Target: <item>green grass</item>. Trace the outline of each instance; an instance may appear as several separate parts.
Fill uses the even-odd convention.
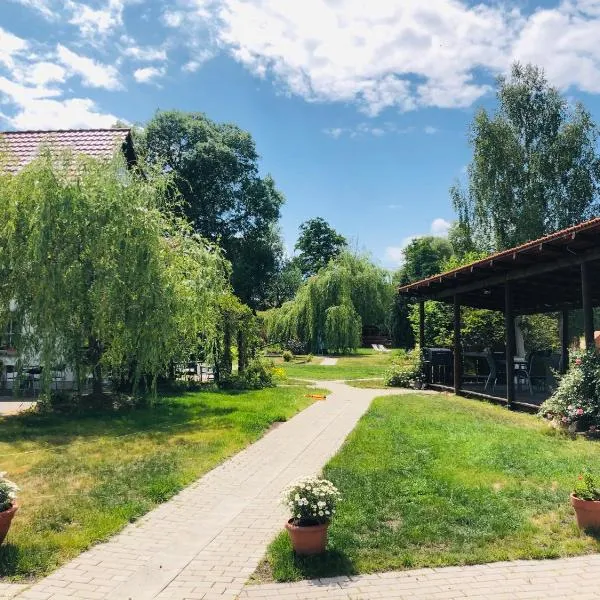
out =
[[[288,377],[315,380],[348,380],[375,377],[382,378],[391,364],[392,359],[399,357],[397,352],[384,353],[366,349],[360,349],[355,354],[333,357],[338,359],[337,364],[330,366],[319,366],[323,357],[315,356],[310,363],[305,362],[305,357],[301,356],[296,357],[292,363],[286,363],[277,358],[275,362],[284,369]]]
[[[0,548],[0,575],[9,580],[29,579],[44,575],[99,540],[105,539],[170,497],[185,486],[262,435],[274,422],[286,420],[313,401],[305,397],[307,387],[289,387],[246,392],[190,392],[177,396],[161,398],[155,406],[119,414],[75,417],[29,414],[0,418],[0,471],[7,471],[22,489],[20,496],[20,507],[6,542]]]
[[[372,378],[374,379],[369,379],[361,380],[363,379],[355,380],[351,380],[345,381],[346,384],[352,387],[364,389],[383,389],[387,388],[384,378]]]
[[[578,531],[568,497],[579,473],[586,464],[599,471],[600,443],[563,437],[534,416],[510,412],[503,408],[454,397],[414,395],[377,398],[339,452],[326,466],[323,474],[340,488],[344,498],[330,529],[330,548],[324,556],[296,560],[285,532],[279,535],[268,550],[268,564],[263,564],[258,576],[284,581],[308,578],[431,566],[458,565],[517,559],[550,558],[600,551],[599,539]]]

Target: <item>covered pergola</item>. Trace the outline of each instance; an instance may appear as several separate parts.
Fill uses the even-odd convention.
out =
[[[583,308],[584,333],[586,349],[594,347],[593,307],[600,305],[600,218],[596,218],[513,248],[493,254],[471,264],[400,287],[397,292],[419,302],[420,315],[419,342],[421,348],[425,348],[425,301],[432,300],[452,304],[454,308],[453,367],[453,387],[455,393],[489,397],[484,394],[473,394],[462,387],[461,306],[495,310],[504,312],[506,336],[506,403],[510,408],[515,402],[515,330],[514,323],[516,315],[555,312],[562,314],[561,339],[562,366],[566,369],[569,348],[568,311]]]

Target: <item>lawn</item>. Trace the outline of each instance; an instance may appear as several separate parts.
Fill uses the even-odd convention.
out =
[[[119,414],[81,417],[49,416],[30,414],[0,418],[0,471],[7,471],[22,489],[20,496],[21,506],[5,544],[0,547],[0,575],[10,580],[26,579],[44,575],[93,544],[108,537],[170,497],[198,477],[261,436],[274,422],[286,420],[311,403],[305,387],[300,386],[245,392],[190,392],[177,396],[160,398],[155,406]]]
[[[295,560],[286,533],[281,533],[268,549],[268,563],[263,564],[258,574],[262,579],[293,580],[307,578],[433,566],[472,564],[515,559],[549,558],[600,551],[598,538],[578,532],[568,496],[583,466],[599,467],[600,443],[581,439],[571,439],[555,432],[534,416],[510,412],[503,408],[451,396],[414,395],[377,398],[339,452],[326,466],[323,474],[340,488],[344,499],[330,528],[330,548],[324,556]]]
[[[305,356],[296,356],[292,362],[286,363],[277,358],[276,362],[283,367],[288,377],[295,378],[318,380],[349,380],[365,378],[382,378],[389,367],[393,358],[398,358],[398,353],[393,351],[388,353],[384,353],[366,349],[359,349],[355,354],[333,357],[337,359],[337,365],[323,366],[319,364],[323,357],[315,356],[311,362],[307,363]]]

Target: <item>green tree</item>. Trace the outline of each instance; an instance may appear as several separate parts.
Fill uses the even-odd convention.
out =
[[[400,284],[404,284],[420,280],[439,273],[443,270],[443,265],[453,254],[452,246],[446,238],[431,236],[424,236],[413,240],[407,245],[403,252],[404,258],[404,263],[397,276]]]
[[[148,123],[139,139],[140,151],[150,165],[158,165],[172,174],[174,183],[182,200],[180,210],[190,222],[194,230],[205,238],[219,245],[233,265],[232,280],[235,293],[244,302],[254,307],[261,305],[267,292],[268,282],[276,271],[280,245],[276,228],[284,198],[269,175],[260,177],[258,164],[259,158],[251,135],[234,125],[215,123],[201,113],[188,113],[177,111],[157,112]]]
[[[17,174],[10,174],[0,168],[0,264],[0,319],[12,318],[21,325],[22,335],[17,338],[17,349],[24,365],[40,360],[47,390],[53,365],[70,364],[81,381],[91,372],[94,378],[94,391],[100,393],[104,368],[117,381],[129,378],[134,387],[143,375],[155,380],[158,375],[167,373],[171,364],[185,360],[198,349],[199,339],[208,347],[216,337],[219,323],[219,299],[228,289],[228,266],[217,249],[192,233],[185,223],[165,212],[168,178],[147,173],[144,177],[127,170],[120,156],[110,162],[47,151]]]
[[[434,236],[424,236],[411,241],[404,250],[404,264],[394,275],[393,279],[396,285],[402,285],[428,277],[442,271],[445,263],[452,255],[452,247],[447,239]],[[410,321],[410,316],[413,304],[404,296],[396,294],[391,310],[390,327],[393,346],[408,348],[413,347],[416,339]]]
[[[297,257],[289,259],[282,258],[279,262],[277,270],[269,285],[269,291],[267,299],[270,307],[279,307],[285,302],[294,298],[303,281],[303,275],[298,263]]]
[[[597,214],[600,179],[600,161],[597,151],[598,129],[581,103],[571,110],[567,101],[554,87],[550,86],[542,70],[530,65],[525,66],[515,63],[509,78],[499,77],[497,90],[498,110],[493,116],[484,109],[478,110],[471,128],[470,141],[473,148],[473,159],[468,169],[468,185],[466,191],[456,184],[451,190],[451,195],[461,223],[472,233],[478,247],[490,251],[505,249],[579,222]]]
[[[340,254],[347,246],[347,240],[337,232],[321,217],[310,219],[300,225],[300,234],[294,249],[299,250],[298,263],[300,268],[304,276],[308,277],[313,275],[328,264],[331,260]]]
[[[360,342],[360,333],[362,326],[372,326],[386,328],[393,291],[387,272],[374,265],[367,256],[357,256],[347,252],[343,252],[315,275],[304,282],[293,301],[285,302],[281,307],[264,313],[267,335],[271,343],[283,343],[291,339],[298,339],[312,352],[318,352],[324,349],[331,351],[346,351],[356,348]]]

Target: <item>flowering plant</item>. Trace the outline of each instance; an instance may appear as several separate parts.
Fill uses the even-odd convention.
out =
[[[550,398],[545,401],[540,408],[540,414],[567,427],[571,426],[581,430],[589,429],[593,431],[600,422],[600,355],[595,349],[576,356],[569,370],[561,377],[558,387]]]
[[[283,491],[282,503],[289,507],[295,525],[304,526],[328,523],[335,513],[335,506],[341,497],[339,491],[330,481],[313,477],[304,477]]]
[[[578,481],[575,486],[573,492],[576,497],[581,500],[587,500],[596,501],[600,500],[600,483],[587,468],[578,478]]]
[[[19,489],[13,482],[5,478],[6,473],[0,471],[0,512],[10,509],[15,503]]]

